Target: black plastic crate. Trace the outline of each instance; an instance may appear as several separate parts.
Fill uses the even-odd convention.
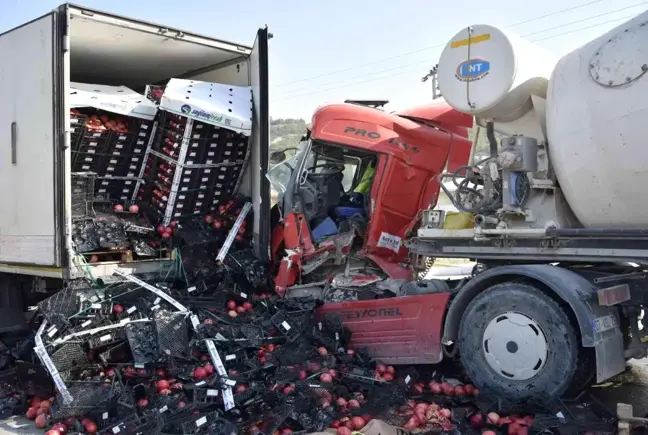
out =
[[[137,165],[138,169],[140,168],[142,163],[143,163],[144,153],[142,152],[134,154],[128,153],[113,152],[113,153],[106,154],[106,165],[109,166],[120,167],[133,165],[133,164]]]
[[[240,135],[240,137],[235,140],[231,141],[212,143],[214,142],[209,143],[205,156],[205,160],[208,165],[210,161],[218,163],[225,162],[234,162],[246,160],[248,149],[248,141],[244,136]]]
[[[120,197],[126,195],[130,195],[129,198],[130,199],[137,185],[138,178],[130,178],[126,179],[122,178],[102,178],[95,181],[95,195],[103,197]]]
[[[110,138],[110,131],[106,130],[92,130],[85,128],[78,138],[77,143],[76,151],[85,152],[104,153],[107,149]]]
[[[78,149],[80,139],[85,131],[85,125],[87,121],[88,117],[82,114],[77,111],[71,110],[70,117],[70,126],[71,146],[73,150]]]
[[[76,152],[72,151],[72,172],[94,172],[100,174],[104,173],[105,170],[104,155],[99,153],[87,152]]]
[[[130,155],[115,155],[105,156],[104,164],[105,166],[105,176],[120,177],[132,177],[140,171],[143,161],[144,155]]]

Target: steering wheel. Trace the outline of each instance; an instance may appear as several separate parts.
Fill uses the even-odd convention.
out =
[[[344,164],[338,163],[322,163],[308,168],[308,177],[317,177],[328,176],[336,174],[343,172],[345,168]],[[316,168],[325,168],[321,172],[315,173]]]

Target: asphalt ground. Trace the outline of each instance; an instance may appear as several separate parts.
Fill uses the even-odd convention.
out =
[[[632,370],[621,375],[611,381],[601,385],[595,386],[590,389],[591,394],[609,410],[616,414],[616,405],[618,402],[630,404],[634,407],[634,416],[644,417],[648,412],[648,359],[641,360],[633,360],[630,362]],[[20,417],[14,417],[0,422],[0,435],[43,435],[44,431],[36,430],[32,422]]]

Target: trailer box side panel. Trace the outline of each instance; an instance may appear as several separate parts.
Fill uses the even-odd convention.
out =
[[[0,202],[0,262],[7,263],[58,266],[60,262],[60,237],[58,201],[55,191],[59,185],[55,168],[58,142],[56,123],[58,109],[56,95],[57,84],[54,57],[57,52],[56,14],[52,13],[0,35],[0,55],[3,60],[0,66],[0,186],[2,190]]]
[[[251,138],[251,146],[252,152],[248,169],[251,175],[251,192],[254,214],[254,246],[256,255],[263,260],[267,260],[269,256],[270,220],[270,186],[266,174],[268,169],[269,149],[269,84],[268,45],[269,33],[267,27],[258,31],[256,40],[250,56],[250,83],[252,88],[253,106],[253,134]]]

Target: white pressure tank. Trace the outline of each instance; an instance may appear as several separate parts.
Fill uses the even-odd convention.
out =
[[[547,126],[550,142],[550,157],[562,190],[574,213],[584,226],[611,228],[648,228],[648,74],[648,11],[640,15],[560,59],[551,78],[547,101]]]
[[[496,127],[502,134],[524,134],[535,137],[542,142],[545,138],[533,106],[532,97],[540,97],[540,104],[544,103],[550,76],[557,61],[556,57],[539,47],[523,39],[490,25],[473,25],[462,30],[453,37],[442,52],[439,62],[437,74],[439,88],[446,101],[457,110],[475,115],[480,120],[491,120],[496,122]]]

